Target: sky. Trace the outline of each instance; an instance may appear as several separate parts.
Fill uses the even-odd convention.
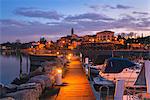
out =
[[[80,36],[88,34],[96,34],[96,32],[101,31],[108,30],[116,32],[114,33],[119,33],[126,32],[124,33],[134,32],[138,35],[144,34],[144,36],[150,35],[150,0],[0,0],[0,43],[7,42],[7,41],[14,42],[19,38],[22,42],[37,41],[43,36],[49,40],[55,40],[63,36],[69,35],[71,32],[71,28],[74,28],[75,34]]]

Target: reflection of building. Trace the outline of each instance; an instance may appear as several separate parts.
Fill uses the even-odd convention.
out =
[[[98,32],[96,35],[96,41],[99,42],[111,42],[114,38],[114,32],[110,31],[101,31],[103,32]]]

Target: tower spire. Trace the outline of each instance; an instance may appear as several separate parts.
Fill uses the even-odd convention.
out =
[[[71,31],[71,35],[75,34],[74,33],[74,29],[72,27]]]

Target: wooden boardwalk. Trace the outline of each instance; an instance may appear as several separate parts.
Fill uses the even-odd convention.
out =
[[[88,80],[87,79],[87,78],[83,70],[80,62],[79,59],[76,59],[74,57],[70,64],[68,68],[68,70],[66,74],[64,79],[63,80],[64,83],[66,83],[66,86],[62,86],[60,89],[60,91],[56,99],[57,100],[96,100],[93,92]]]

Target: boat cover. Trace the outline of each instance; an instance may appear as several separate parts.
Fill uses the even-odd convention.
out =
[[[128,68],[130,68],[136,65],[135,63],[131,61],[126,58],[116,58],[112,57],[114,58],[109,58],[107,61],[105,66],[102,71],[104,73],[119,73],[123,71],[123,69]]]

